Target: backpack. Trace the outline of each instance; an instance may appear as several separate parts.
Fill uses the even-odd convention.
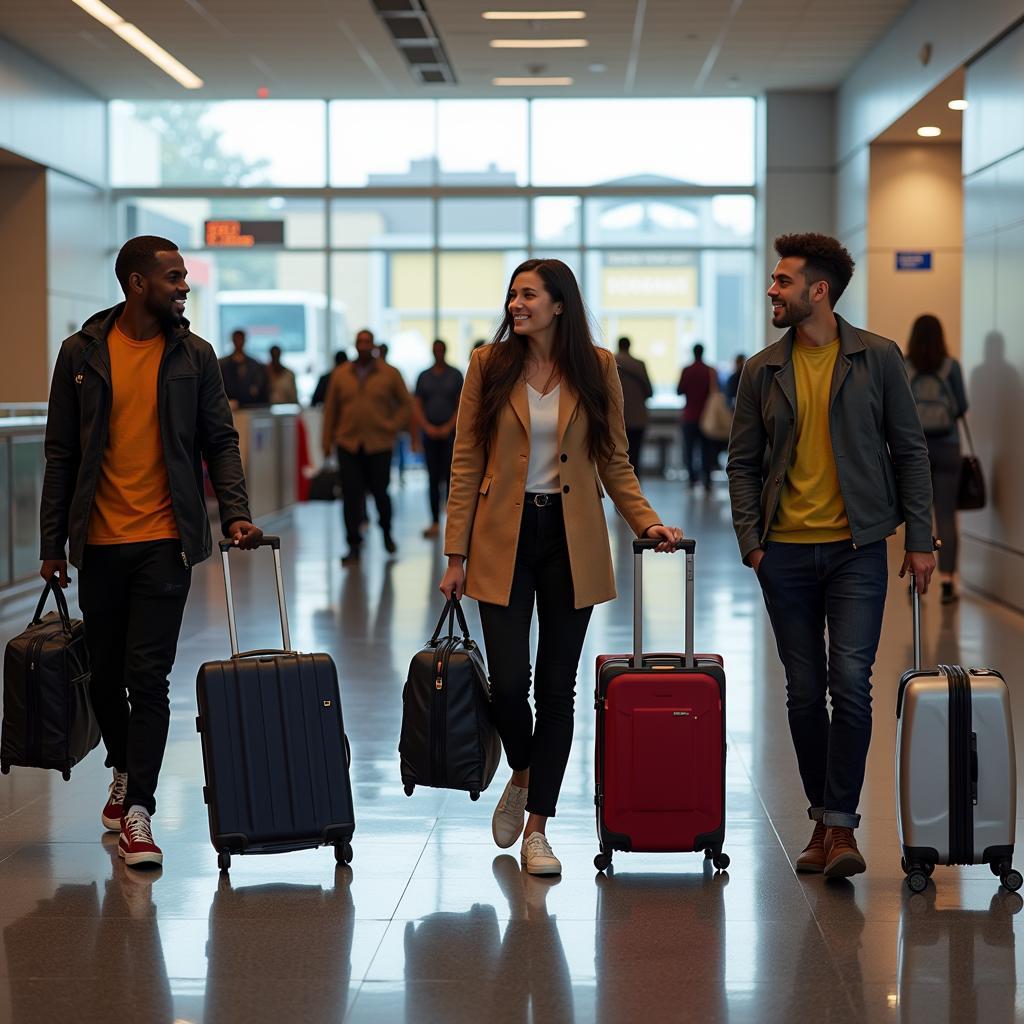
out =
[[[955,401],[948,383],[951,361],[947,358],[939,369],[933,372],[920,372],[909,366],[912,393],[916,403],[921,423],[926,437],[946,436],[955,428],[957,416]]]

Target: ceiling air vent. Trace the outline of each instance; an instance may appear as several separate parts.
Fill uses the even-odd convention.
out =
[[[422,84],[455,84],[456,77],[437,29],[424,3],[420,0],[370,0],[396,46],[406,61],[414,78]]]

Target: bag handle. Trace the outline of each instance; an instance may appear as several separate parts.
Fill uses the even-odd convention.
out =
[[[59,584],[58,575],[55,573],[46,581],[32,620],[32,625],[40,623],[47,598],[51,592],[54,597],[57,608],[64,630],[70,634],[72,630],[69,611],[63,591]]]
[[[468,627],[460,601],[453,597],[447,600],[430,641],[432,644],[438,641],[445,618],[448,617],[448,636],[454,636],[454,628],[456,616],[463,635],[463,639],[468,641],[470,637]]]
[[[959,419],[959,421],[962,425],[966,437],[968,449],[971,456],[975,456],[975,450],[972,437],[965,412]]]

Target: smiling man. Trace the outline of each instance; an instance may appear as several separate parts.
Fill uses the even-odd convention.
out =
[[[205,459],[218,500],[223,531],[241,548],[255,547],[263,533],[251,523],[238,442],[214,350],[190,331],[184,312],[189,289],[186,268],[175,243],[163,238],[143,235],[124,243],[114,269],[126,301],[96,314],[62,344],[52,377],[45,442],[46,463],[41,506],[41,576],[68,585],[68,561],[80,570],[80,597],[92,667],[91,698],[114,776],[100,820],[109,831],[119,831],[119,853],[129,865],[162,864],[162,852],[153,839],[150,819],[169,726],[169,682],[193,566],[209,556],[213,548],[199,456]]]
[[[836,239],[818,234],[795,234],[775,239],[778,260],[768,292],[775,327],[789,329],[782,339],[748,359],[740,377],[727,463],[734,524],[743,560],[757,573],[785,671],[789,724],[814,831],[808,845],[797,859],[796,870],[843,878],[866,870],[854,836],[871,732],[871,674],[880,636],[887,585],[887,537],[905,522],[905,554],[900,576],[913,571],[923,593],[934,570],[931,511],[932,499],[928,451],[901,354],[894,342],[852,326],[833,312],[853,274],[853,260]]]

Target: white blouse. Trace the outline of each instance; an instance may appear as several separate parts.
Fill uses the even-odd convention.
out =
[[[561,491],[558,467],[558,441],[557,432],[560,384],[544,396],[527,383],[530,415],[530,452],[526,488],[528,493],[557,493]]]

